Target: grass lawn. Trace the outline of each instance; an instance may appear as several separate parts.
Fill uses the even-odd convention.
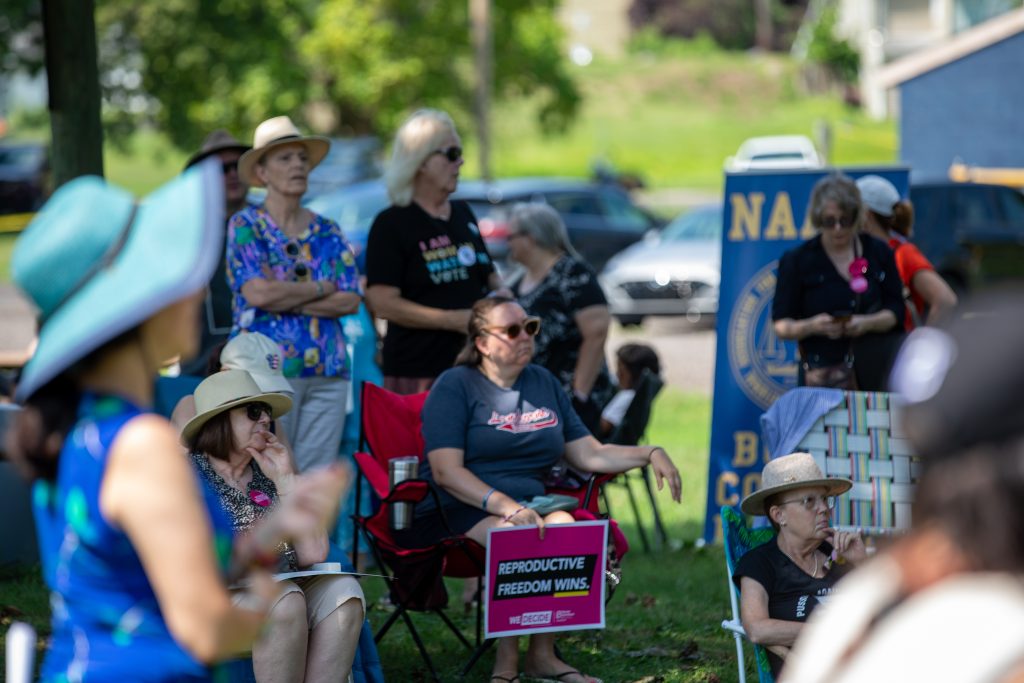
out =
[[[608,682],[687,683],[737,680],[733,640],[718,625],[730,612],[721,547],[693,548],[703,522],[710,412],[710,398],[665,389],[656,404],[649,433],[651,442],[666,446],[684,476],[684,504],[672,504],[665,493],[658,496],[674,547],[645,555],[635,539],[634,523],[621,491],[613,491],[613,510],[634,546],[623,562],[623,581],[608,607],[606,630],[573,632],[560,640],[561,653],[569,662]],[[0,575],[0,632],[13,618],[31,621],[44,634],[48,631],[46,595],[36,572]],[[425,668],[403,624],[396,624],[379,646],[388,681],[426,681]],[[414,621],[421,628],[435,662],[445,680],[454,680],[467,654],[434,616],[415,614]],[[365,579],[364,586],[371,609],[370,621],[377,626],[388,616],[376,603],[385,590],[381,580]],[[450,614],[459,625],[471,630],[472,618],[461,613],[459,585],[452,584]],[[494,656],[488,653],[466,680],[485,680]]]

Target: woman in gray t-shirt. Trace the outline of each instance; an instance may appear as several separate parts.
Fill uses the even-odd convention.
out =
[[[572,514],[558,511],[543,517],[524,505],[529,498],[544,493],[543,478],[563,455],[575,469],[593,472],[619,472],[650,464],[660,488],[667,482],[674,500],[680,501],[681,475],[663,449],[602,444],[587,432],[555,377],[547,370],[530,364],[540,321],[529,317],[514,299],[492,297],[478,301],[472,309],[467,343],[454,368],[441,375],[432,389],[422,413],[427,459],[421,476],[437,485],[450,530],[444,526],[430,497],[419,504],[413,528],[396,534],[396,540],[411,547],[430,545],[453,532],[485,545],[489,528],[573,522]],[[528,675],[562,680],[568,683],[590,683],[595,680],[578,672],[555,656],[553,634],[533,635],[524,668]],[[518,668],[517,638],[500,638],[492,680],[515,681]]]

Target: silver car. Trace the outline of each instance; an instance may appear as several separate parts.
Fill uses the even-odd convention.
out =
[[[623,325],[640,324],[645,316],[686,316],[692,323],[717,312],[719,295],[722,227],[723,213],[721,203],[698,207],[678,217],[659,233],[652,232],[642,241],[630,246],[612,258],[600,274],[600,281],[614,316]]]

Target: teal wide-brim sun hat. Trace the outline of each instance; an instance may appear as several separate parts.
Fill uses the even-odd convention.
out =
[[[223,238],[224,207],[222,169],[214,159],[191,168],[138,203],[131,194],[96,177],[78,177],[58,189],[25,230],[16,243],[11,265],[14,283],[34,302],[39,314],[38,344],[32,357],[23,369],[15,396],[19,403],[107,342],[142,323],[158,311],[205,286],[216,267]]]

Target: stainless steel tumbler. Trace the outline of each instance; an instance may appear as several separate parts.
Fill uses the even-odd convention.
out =
[[[416,478],[418,473],[419,458],[415,456],[404,456],[389,460],[389,486],[392,490],[396,484],[404,480]],[[415,508],[415,504],[406,502],[389,503],[389,521],[391,530],[401,530],[411,527]]]

